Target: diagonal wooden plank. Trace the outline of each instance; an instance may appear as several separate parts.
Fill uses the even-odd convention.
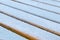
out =
[[[11,17],[23,22],[29,24],[38,28],[46,31],[56,35],[60,36],[60,32],[57,32],[53,30],[46,28],[42,26],[29,21],[25,20],[21,18],[16,17],[5,12],[1,11],[0,12],[1,13]]]
[[[2,27],[15,33],[28,39],[29,40],[39,40],[37,38],[29,35],[21,31],[11,27],[6,25],[7,24],[1,23],[0,22],[0,26],[2,26]]]

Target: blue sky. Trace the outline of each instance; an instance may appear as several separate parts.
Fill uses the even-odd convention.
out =
[[[37,28],[28,24],[24,23],[13,18],[7,16],[0,13],[0,22],[2,22],[14,28],[18,28],[17,29],[22,31],[26,33],[34,36],[42,40],[60,40],[60,37],[45,31]],[[4,5],[0,4],[0,10],[4,11],[5,12],[15,16],[19,18],[26,19],[24,20],[30,21],[34,23],[38,24],[47,28],[60,32],[60,24],[54,22],[41,18],[35,16],[30,14],[28,14],[22,11],[15,9],[12,8]],[[41,16],[54,20],[60,22],[60,15],[50,12],[36,8],[29,6],[17,3],[10,0],[5,0],[7,1],[3,0],[0,0],[0,2],[14,7],[27,11]],[[5,29],[1,27],[0,28],[1,29],[0,32],[1,32],[0,35],[0,39],[7,40],[26,40],[26,39],[15,34],[9,31],[8,31]],[[60,8],[48,5],[40,3],[35,2],[30,0],[17,0],[19,1],[33,5],[38,6],[36,7],[41,7],[42,8],[51,10],[59,13],[60,12]],[[49,0],[45,1],[47,0],[37,0],[40,1],[45,2],[55,5],[60,6],[59,4],[60,4],[59,2],[57,2]],[[57,12],[57,10],[58,10],[58,11]]]

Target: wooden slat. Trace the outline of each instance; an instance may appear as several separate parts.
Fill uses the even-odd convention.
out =
[[[60,36],[60,32],[59,32],[52,30],[40,25],[34,23],[23,19],[21,18],[16,17],[12,15],[2,11],[0,11],[0,13],[8,16],[18,20],[31,25],[38,28],[46,31],[56,35],[59,36]]]
[[[0,26],[11,31],[15,33],[28,39],[29,40],[39,40],[37,38],[29,35],[21,31],[11,27],[6,25],[7,24],[0,23]]]

